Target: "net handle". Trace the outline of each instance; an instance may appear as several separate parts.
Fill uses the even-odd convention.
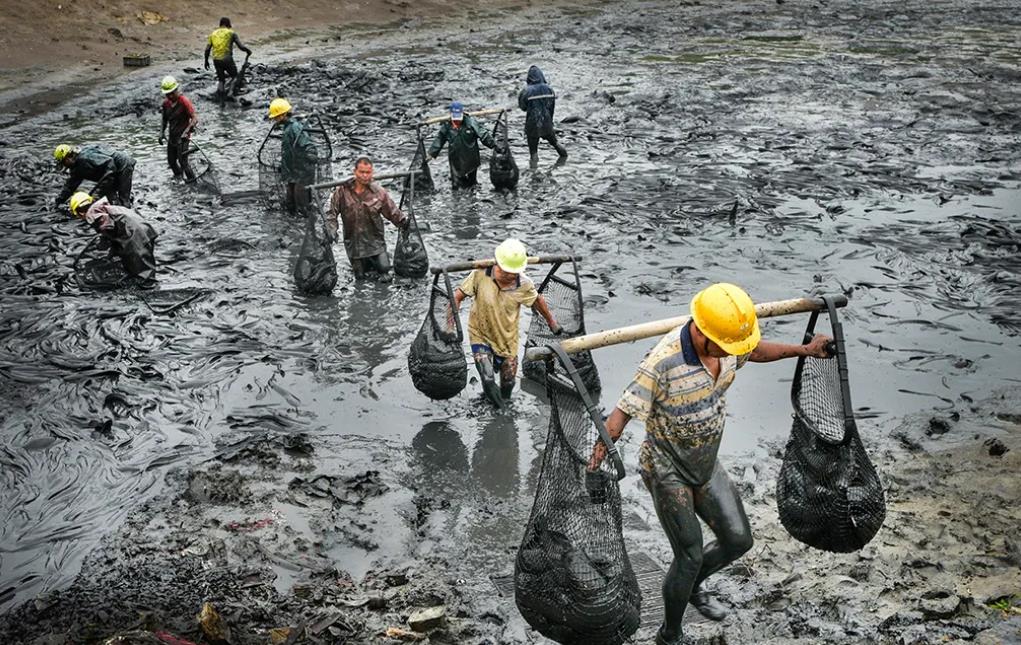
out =
[[[618,482],[626,477],[626,471],[621,457],[615,443],[609,435],[598,409],[571,360],[559,344],[547,345],[554,354],[573,383],[584,406],[600,437],[607,449],[608,455],[616,471]],[[551,374],[553,370],[547,370],[547,374]]]

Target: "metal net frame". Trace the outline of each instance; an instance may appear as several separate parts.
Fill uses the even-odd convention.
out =
[[[212,162],[198,144],[193,141],[189,141],[189,147],[185,154],[186,160],[194,175],[194,179],[186,180],[187,183],[203,190],[209,191],[216,195],[221,195],[221,188]]]
[[[280,177],[281,149],[280,143],[282,136],[280,122],[275,122],[263,140],[258,151],[257,158],[259,173],[259,190],[268,208],[285,209],[287,202],[286,188]],[[332,144],[327,130],[317,113],[293,117],[306,125],[306,130],[316,146],[316,162],[314,183],[326,182],[332,179]]]
[[[623,535],[620,486],[618,482],[625,474],[623,463],[607,433],[603,420],[577,370],[558,344],[549,345],[555,356],[546,362],[545,383],[551,409],[546,446],[532,510],[516,557],[514,579],[516,604],[525,620],[544,636],[567,645],[617,645],[626,641],[640,626],[641,591],[626,551]],[[590,456],[597,439],[611,447],[606,458],[595,470],[589,467]]]
[[[538,291],[546,300],[547,304],[563,331],[562,336],[555,336],[541,316],[533,315],[526,336],[526,348],[546,345],[585,334],[584,302],[577,260],[572,257],[568,263],[557,263],[552,266],[538,287]],[[586,388],[593,391],[601,390],[600,376],[590,351],[585,351],[570,355],[571,359],[578,370]],[[545,365],[543,361],[525,361],[522,365],[523,376],[539,383],[545,383]]]
[[[860,438],[851,403],[845,341],[834,303],[830,298],[823,297],[827,305],[834,341],[832,347],[834,358],[799,357],[791,390],[794,418],[777,483],[776,500],[781,523],[795,539],[818,549],[842,553],[859,550],[873,538],[885,521],[885,497],[881,482]],[[819,314],[816,310],[810,318],[805,336],[806,343],[813,337]]]
[[[454,307],[454,297],[453,286],[448,273],[443,269],[435,274],[430,290],[430,304],[422,325],[410,349],[408,360],[409,371],[415,388],[430,398],[440,400],[450,398],[460,393],[467,384],[467,364],[462,344],[464,335],[460,319]]]

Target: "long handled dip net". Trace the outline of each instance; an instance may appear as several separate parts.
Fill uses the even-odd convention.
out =
[[[641,592],[626,551],[622,531],[621,496],[618,482],[624,475],[624,467],[615,447],[595,470],[589,468],[590,457],[597,438],[612,447],[600,415],[572,362],[558,345],[550,345],[557,357],[546,362],[545,381],[551,408],[548,435],[535,500],[516,559],[514,578],[516,604],[527,622],[541,634],[560,643],[575,645],[616,645],[624,642],[640,625]]]
[[[567,263],[555,263],[538,287],[539,293],[543,295],[557,322],[564,330],[561,336],[554,336],[545,320],[540,315],[533,315],[527,333],[526,348],[546,345],[585,334],[584,304],[577,261],[573,258]],[[577,369],[586,388],[595,391],[601,389],[599,374],[590,351],[585,351],[570,355],[572,360]],[[536,361],[524,361],[522,367],[523,375],[539,383],[545,382],[545,368],[542,360]]]
[[[788,532],[796,539],[815,548],[833,552],[849,552],[861,549],[879,530],[885,520],[885,501],[882,485],[861,441],[851,405],[846,354],[842,327],[832,300],[825,298],[832,328],[834,359],[802,358],[798,360],[792,387],[792,398],[795,414],[792,428],[778,479],[776,497],[780,520]],[[819,314],[818,310],[811,315],[805,338],[807,343],[813,335]]]
[[[282,127],[279,123],[274,123],[261,144],[257,155],[259,172],[259,191],[270,208],[286,209],[289,198],[286,187],[280,176]],[[313,183],[327,182],[332,178],[332,145],[327,130],[317,114],[294,117],[303,123],[316,148],[316,158]]]
[[[216,195],[221,195],[221,190],[213,163],[197,143],[189,140],[189,146],[185,158],[194,176],[192,179],[185,179],[187,183],[202,191]]]
[[[415,388],[432,399],[448,399],[460,393],[467,384],[467,365],[462,346],[463,332],[459,318],[454,309],[454,297],[452,283],[446,270],[435,274],[430,292],[430,305],[422,325],[410,349],[408,361],[409,369]]]

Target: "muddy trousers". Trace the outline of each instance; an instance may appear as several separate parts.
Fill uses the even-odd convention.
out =
[[[228,77],[232,80],[237,76],[238,72],[236,64],[231,56],[223,59],[214,59],[213,62],[218,82],[217,89],[217,95],[223,97]]]
[[[539,139],[544,139],[554,147],[560,157],[567,157],[567,150],[559,143],[554,130],[551,128],[543,132],[533,131],[526,132],[526,136],[530,158],[537,158]]]
[[[665,472],[642,470],[643,481],[652,495],[658,517],[672,547],[674,559],[665,577],[662,589],[664,598],[665,618],[661,633],[665,638],[672,640],[680,637],[682,620],[691,594],[709,576],[728,565],[750,549],[753,542],[749,524],[738,491],[722,466],[717,462],[708,483],[695,487],[685,484],[672,469]],[[704,520],[717,539],[704,545],[698,518]]]
[[[456,176],[452,167],[451,172],[452,187],[456,190],[472,188],[478,184],[477,175],[477,169],[474,170],[464,175]]]
[[[518,356],[512,356],[505,357],[495,354],[489,345],[480,343],[473,343],[471,347],[475,364],[480,376],[484,392],[489,399],[496,405],[502,407],[504,403],[512,394],[518,369]],[[499,371],[499,391],[496,391],[495,372]]]
[[[112,204],[128,207],[132,206],[132,192],[134,163],[131,164],[109,179],[98,185],[93,189],[93,193],[101,197],[107,197]]]
[[[189,154],[190,140],[179,137],[176,138],[172,137],[167,141],[167,157],[168,165],[177,179],[183,175],[189,183],[195,180],[195,175],[189,164]]]
[[[387,276],[391,269],[391,264],[388,252],[384,251],[374,256],[350,259],[352,268],[356,278],[363,278],[367,276],[371,273],[377,273],[381,276]]]
[[[290,182],[283,183],[284,195],[284,208],[288,215],[299,215],[303,217],[308,215],[310,203],[310,192],[305,184]]]

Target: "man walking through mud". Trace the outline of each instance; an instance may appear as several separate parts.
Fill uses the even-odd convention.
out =
[[[753,302],[746,293],[735,285],[720,282],[700,291],[691,302],[691,321],[667,334],[646,357],[605,423],[610,437],[616,442],[632,417],[644,421],[647,433],[639,454],[642,478],[653,499],[659,520],[671,544],[674,558],[663,583],[665,618],[656,638],[657,645],[682,645],[682,618],[689,602],[711,620],[722,620],[728,611],[701,587],[703,581],[747,552],[753,544],[750,528],[738,491],[717,459],[726,415],[726,392],[738,371],[746,362],[769,362],[801,355],[827,359],[829,336],[817,335],[806,345],[762,341]],[[594,471],[606,456],[606,447],[600,440],[594,447],[589,466]],[[717,539],[704,545],[698,518],[703,518]]]
[[[55,147],[54,156],[59,166],[68,170],[69,175],[56,199],[56,205],[60,208],[85,180],[96,182],[89,192],[92,196],[105,197],[112,203],[124,206],[130,206],[135,160],[125,153],[113,150],[103,145],[88,145],[79,147],[62,144]]]
[[[470,115],[465,114],[461,103],[455,100],[450,107],[450,119],[442,123],[429,149],[429,155],[433,160],[437,157],[445,144],[449,144],[448,153],[451,179],[454,189],[469,188],[477,185],[477,171],[481,163],[479,148],[479,141],[492,150],[496,145],[490,132]]]
[[[521,90],[518,97],[519,108],[526,112],[525,130],[530,156],[530,165],[534,168],[538,163],[538,144],[541,137],[554,146],[561,160],[567,158],[567,151],[558,141],[553,127],[556,96],[554,91],[547,83],[544,75],[539,67],[532,65],[527,72],[526,87]]]
[[[315,182],[318,160],[316,147],[304,124],[294,118],[292,105],[284,97],[271,100],[267,116],[281,127],[281,157],[279,171],[283,192],[284,209],[290,214],[308,215],[309,191],[307,187]]]
[[[473,356],[486,396],[498,407],[502,408],[512,393],[518,366],[519,324],[521,306],[530,307],[543,317],[555,335],[559,336],[562,332],[543,296],[539,294],[532,280],[523,274],[528,260],[525,245],[517,239],[507,239],[495,249],[496,265],[483,269],[474,269],[454,291],[454,305],[457,310],[464,298],[473,297],[474,301],[469,314],[468,330]],[[498,389],[495,379],[496,370],[500,375],[500,384]]]
[[[226,17],[222,17],[219,22],[219,27],[210,34],[204,54],[204,69],[209,70],[209,59],[211,52],[218,82],[217,95],[223,98],[228,77],[233,80],[239,73],[233,57],[233,48],[236,44],[238,48],[246,53],[245,63],[252,54],[252,50],[242,44],[237,34],[233,29],[230,19]]]
[[[195,176],[190,166],[188,158],[191,134],[199,121],[191,101],[180,92],[179,84],[173,76],[165,76],[161,84],[161,90],[165,98],[162,107],[162,125],[159,140],[161,144],[165,142],[167,147],[167,160],[175,179],[183,177],[190,182],[195,181]],[[169,126],[169,138],[166,137]]]
[[[331,199],[327,220],[327,227],[333,239],[337,240],[338,228],[338,215],[343,229],[344,246],[356,277],[361,278],[376,273],[381,281],[393,280],[389,255],[385,245],[384,217],[400,229],[407,227],[411,220],[397,206],[385,189],[373,182],[373,164],[369,158],[363,156],[356,159],[353,178],[337,186]]]

